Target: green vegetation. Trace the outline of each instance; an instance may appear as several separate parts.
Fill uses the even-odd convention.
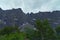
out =
[[[47,19],[42,21],[39,19],[38,18],[35,22],[35,26],[36,30],[26,27],[28,28],[25,28],[25,32],[21,32],[19,28],[16,26],[15,27],[11,26],[10,27],[8,26],[1,29],[0,30],[0,40],[60,40],[60,26],[55,27],[57,28],[52,28],[49,24],[48,20]]]

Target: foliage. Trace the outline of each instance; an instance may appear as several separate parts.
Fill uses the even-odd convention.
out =
[[[31,40],[60,40],[60,26],[57,26],[55,29],[50,26],[48,20],[47,19],[43,20],[37,19],[35,22],[35,26],[36,30],[32,29],[28,27],[27,26],[24,30],[24,32],[21,32],[19,28],[16,26],[5,27],[1,29],[0,30],[0,40],[28,40],[26,39]]]
[[[11,27],[13,26],[7,27],[9,26],[5,27],[1,29],[0,30],[0,35],[3,35],[12,33],[17,31],[17,27]]]
[[[55,28],[57,35],[58,40],[60,40],[60,25]]]
[[[36,19],[36,27],[37,29],[39,34],[42,34],[40,36],[41,38],[39,39],[44,40],[56,40],[57,39],[56,36],[55,32],[53,30],[50,26],[47,19],[43,21],[42,22],[39,18],[37,21]]]
[[[0,40],[24,40],[26,36],[26,34],[22,32],[19,32],[19,31],[18,27],[6,27],[0,30]]]
[[[25,38],[25,34],[23,33],[19,33],[15,32],[17,33],[12,33],[8,35],[7,34],[2,36],[0,36],[0,40],[24,40]]]

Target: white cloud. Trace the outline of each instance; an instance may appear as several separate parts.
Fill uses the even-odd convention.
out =
[[[7,9],[18,8],[22,8],[24,12],[32,12],[45,11],[51,11],[56,10],[60,10],[60,0],[0,0],[0,7],[3,9]]]

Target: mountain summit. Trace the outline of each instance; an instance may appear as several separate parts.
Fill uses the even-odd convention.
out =
[[[22,10],[21,8],[16,9],[4,10],[3,11],[0,7],[0,27],[9,26],[14,26],[15,25],[20,26],[24,24],[24,23],[28,23],[34,25],[34,21],[39,18],[39,19],[44,20],[44,19],[48,19],[49,22],[54,28],[55,26],[60,24],[60,11],[47,12],[43,12],[33,13],[33,12],[25,14]]]

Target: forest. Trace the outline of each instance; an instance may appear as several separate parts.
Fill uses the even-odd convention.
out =
[[[56,26],[58,27],[52,28],[47,19],[42,20],[38,19],[35,21],[34,27],[37,29],[32,29],[26,28],[26,32],[24,32],[20,31],[19,27],[17,26],[5,26],[5,27],[0,29],[0,40],[60,40],[60,25]]]

